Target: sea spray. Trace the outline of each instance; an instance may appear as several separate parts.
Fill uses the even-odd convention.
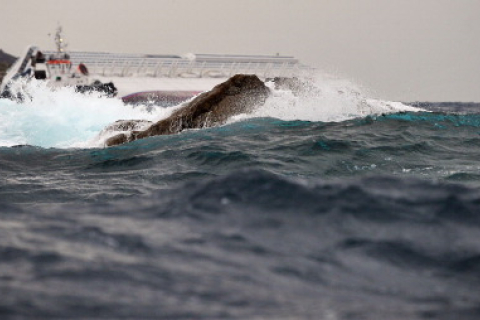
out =
[[[408,106],[402,103],[385,101],[369,98],[367,94],[359,87],[347,79],[342,79],[332,75],[324,73],[318,73],[306,80],[310,83],[310,87],[296,94],[296,93],[289,90],[275,90],[272,82],[268,83],[272,89],[272,94],[265,105],[259,108],[251,114],[243,118],[268,117],[272,117],[287,121],[295,120],[310,121],[334,122],[349,120],[355,118],[386,113],[392,113],[404,111],[419,111],[420,109]]]
[[[119,99],[103,97],[98,93],[82,94],[75,92],[74,88],[65,87],[52,90],[43,82],[33,80],[24,84],[25,91],[23,101],[13,101],[5,99],[0,99],[0,140],[1,146],[7,146],[28,144],[33,146],[62,148],[77,147],[97,147],[95,136],[108,125],[119,119],[131,119],[156,120],[167,115],[170,111],[166,109],[158,108],[153,109],[141,106],[133,107],[125,104]]]
[[[103,97],[100,93],[80,94],[70,87],[51,89],[44,82],[33,80],[26,82],[17,82],[16,86],[24,93],[23,102],[16,102],[0,98],[0,146],[26,145],[61,148],[92,148],[103,147],[105,142],[112,134],[103,129],[118,120],[144,120],[157,121],[166,117],[179,106],[167,108],[125,105],[120,99]],[[230,123],[252,118],[271,117],[286,121],[295,120],[328,122],[333,121],[341,121],[371,115],[404,111],[416,111],[420,110],[397,102],[392,102],[370,99],[355,85],[349,81],[321,73],[307,79],[313,84],[313,90],[305,90],[298,94],[292,91],[275,89],[273,83],[266,81],[272,90],[272,94],[264,104],[251,113],[232,117]]]

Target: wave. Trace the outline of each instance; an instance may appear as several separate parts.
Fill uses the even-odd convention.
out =
[[[47,87],[44,82],[33,80],[25,84],[29,98],[25,98],[23,102],[18,102],[0,98],[0,146],[27,145],[38,146],[46,148],[52,147],[59,148],[86,147],[95,147],[99,146],[95,138],[108,124],[120,119],[139,119],[156,120],[165,116],[170,111],[163,109],[153,109],[141,106],[133,107],[125,105],[121,100],[103,97],[97,93],[83,94],[75,92],[74,88],[64,87],[53,90]]]
[[[309,78],[308,82],[313,86],[297,94],[287,90],[275,90],[271,83],[272,94],[265,104],[250,114],[232,118],[234,122],[240,119],[263,117],[271,117],[286,121],[291,121],[295,120],[319,122],[338,122],[366,116],[409,111],[414,112],[423,110],[424,109],[410,106],[400,102],[386,101],[371,98],[359,87],[350,81],[327,74],[323,73],[317,73],[313,78]]]
[[[263,319],[299,318],[352,319],[471,319],[479,316],[480,248],[477,240],[480,233],[480,192],[463,186],[411,179],[378,176],[338,181],[308,180],[282,177],[263,170],[242,170],[223,176],[185,184],[145,196],[107,203],[21,206],[1,204],[0,229],[2,235],[23,240],[3,243],[1,247],[3,287],[9,294],[0,303],[0,315],[69,318],[73,316],[116,318],[125,317],[171,319],[201,318],[216,319],[244,319],[254,315]]]
[[[71,88],[61,88],[53,90],[41,82],[33,80],[27,83],[20,83],[30,98],[21,103],[0,98],[0,146],[29,145],[44,147],[67,148],[91,148],[102,147],[104,141],[112,134],[101,131],[116,120],[146,120],[155,121],[167,117],[177,106],[169,108],[153,108],[140,105],[135,107],[123,104],[120,100],[102,97],[97,94],[78,94]],[[347,81],[319,74],[313,81],[315,90],[295,96],[291,91],[274,90],[267,103],[251,113],[232,118],[230,123],[256,117],[271,117],[283,120],[326,121],[342,121],[353,118],[376,114],[420,110],[397,102],[388,102],[366,98],[357,87]]]

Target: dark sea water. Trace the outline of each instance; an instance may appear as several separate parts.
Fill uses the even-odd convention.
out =
[[[440,319],[480,319],[480,110],[478,105],[424,103],[418,106],[434,111],[379,113],[333,121],[279,119],[271,116],[246,118],[220,127],[185,132],[176,135],[150,138],[111,148],[73,148],[24,145],[13,147],[14,133],[38,130],[39,113],[22,116],[24,127],[4,125],[12,118],[3,112],[0,139],[11,145],[0,147],[0,319],[323,319],[327,320]],[[59,133],[48,128],[30,135],[26,142],[52,140]],[[71,127],[56,119],[56,126],[65,132]],[[13,110],[10,102],[0,100],[4,110]]]

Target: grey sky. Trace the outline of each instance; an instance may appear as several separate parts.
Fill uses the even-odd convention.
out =
[[[480,0],[219,0],[85,0],[79,1],[61,0],[1,0],[0,49],[19,56],[28,45],[34,44],[53,50],[53,42],[46,34],[54,32],[58,21],[62,24],[71,50],[150,53],[211,53],[280,54],[293,55],[305,63],[326,71],[336,73],[370,89],[374,97],[404,101],[480,101]]]

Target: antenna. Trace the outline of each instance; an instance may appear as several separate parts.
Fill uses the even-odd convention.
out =
[[[62,26],[59,24],[56,31],[55,38],[54,38],[57,49],[57,53],[64,53],[66,48],[68,45],[63,37],[62,32]]]

